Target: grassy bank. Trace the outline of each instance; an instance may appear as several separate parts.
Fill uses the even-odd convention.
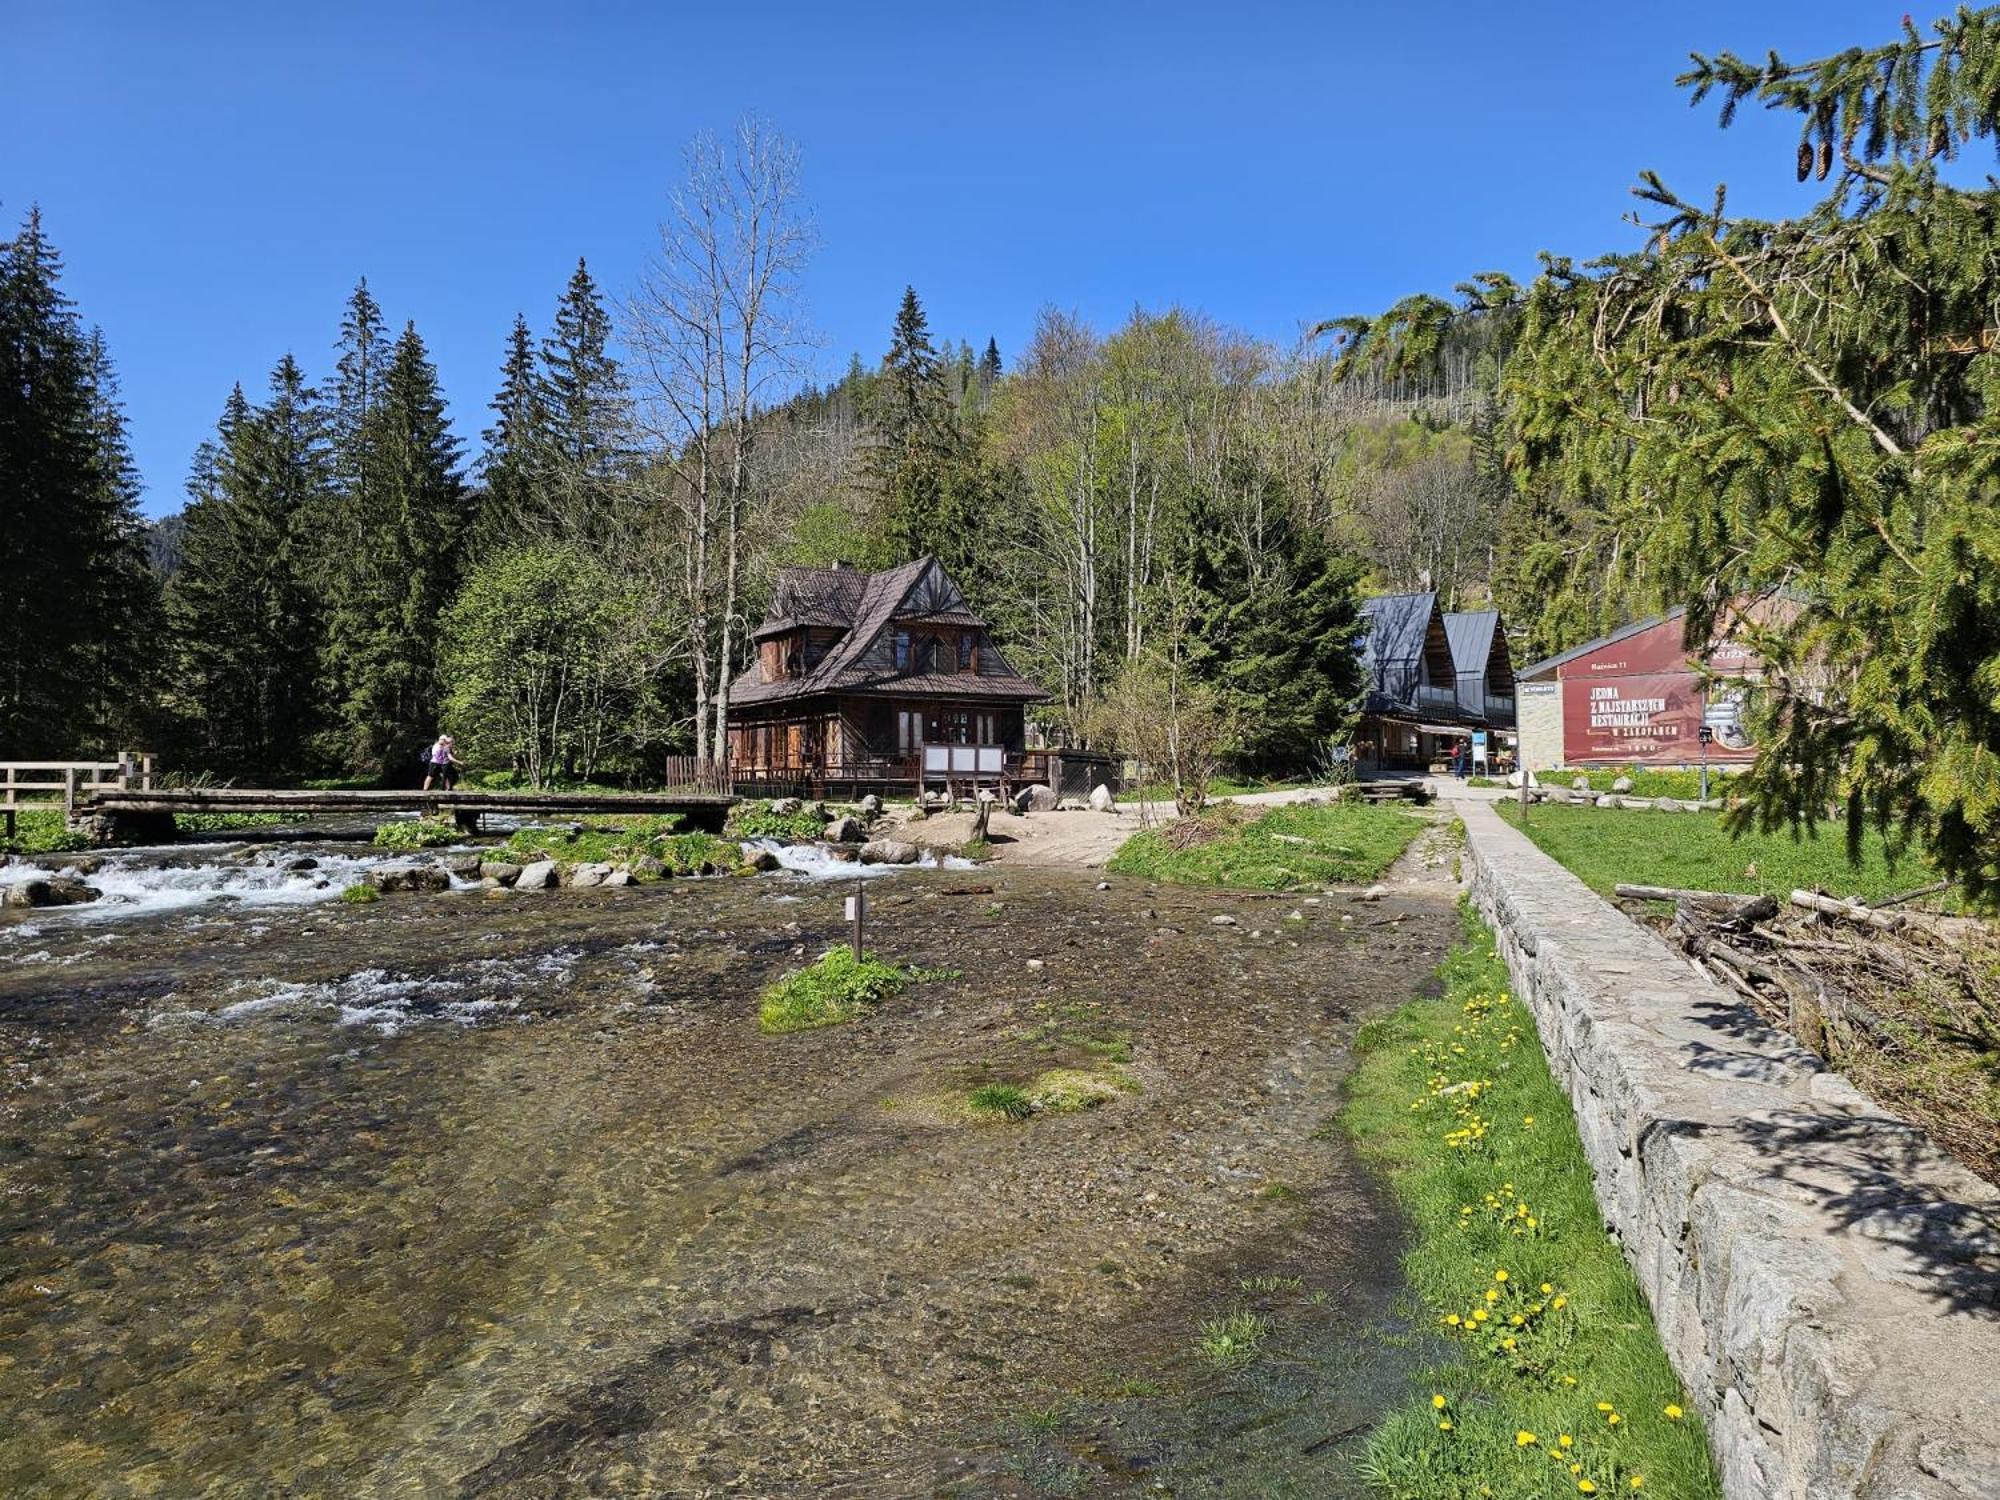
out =
[[[1542,804],[1531,807],[1526,830],[1531,840],[1593,888],[1607,896],[1618,881],[1752,893],[1763,891],[1785,894],[1797,887],[1874,900],[1930,882],[1928,867],[1911,855],[1891,865],[1881,837],[1871,831],[1863,839],[1860,864],[1849,864],[1842,829],[1824,826],[1816,837],[1785,832],[1730,834],[1717,814],[1611,809]],[[1503,817],[1519,826],[1518,807],[1506,802],[1495,805]]]
[[[1300,789],[1313,785],[1311,781],[1294,778],[1246,778],[1218,777],[1208,785],[1207,796],[1218,799],[1272,791]],[[1170,784],[1126,788],[1118,793],[1116,800],[1121,803],[1148,801],[1173,803],[1175,794]]]
[[[67,829],[63,808],[58,807],[24,807],[18,811],[16,838],[10,842],[0,837],[0,853],[31,855],[77,851],[92,847],[88,835]],[[182,814],[176,815],[175,826],[179,833],[238,831],[301,822],[297,815],[240,813],[228,814]]]
[[[1177,884],[1277,889],[1372,880],[1388,868],[1424,826],[1423,820],[1393,809],[1366,805],[1285,805],[1260,813],[1225,804],[1197,816],[1136,834],[1108,861],[1107,870]]]
[[[1666,1360],[1642,1294],[1601,1221],[1569,1105],[1547,1068],[1530,1015],[1511,995],[1488,931],[1468,915],[1463,940],[1445,965],[1443,998],[1417,1001],[1361,1030],[1344,1122],[1364,1154],[1386,1170],[1414,1231],[1404,1267],[1423,1318],[1447,1345],[1444,1358],[1371,1438],[1366,1472],[1382,1492],[1399,1500],[1540,1500],[1559,1495],[1646,1495],[1703,1500],[1720,1494],[1698,1422]]]

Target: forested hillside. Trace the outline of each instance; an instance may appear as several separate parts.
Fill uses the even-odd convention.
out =
[[[1489,339],[1457,336],[1424,373],[1338,378],[1338,351],[1320,340],[1280,349],[1188,310],[1137,311],[1115,330],[1049,308],[1023,350],[933,333],[914,288],[884,314],[883,350],[823,388],[805,378],[812,326],[797,283],[815,243],[793,146],[752,121],[729,139],[697,141],[641,284],[607,290],[580,261],[545,318],[494,330],[499,389],[482,421],[450,415],[417,322],[396,322],[360,280],[344,307],[218,401],[217,427],[193,451],[183,512],[142,528],[106,352],[59,297],[59,266],[35,217],[5,246],[8,358],[55,360],[67,385],[7,386],[9,440],[35,445],[41,468],[5,471],[44,500],[45,527],[0,530],[18,640],[0,753],[79,753],[142,741],[182,768],[231,776],[407,778],[440,725],[454,728],[475,764],[538,776],[641,777],[660,754],[717,751],[726,728],[728,691],[780,565],[845,560],[869,566],[935,553],[994,622],[1022,667],[1051,690],[1050,732],[1100,742],[1165,692],[1244,770],[1300,769],[1325,745],[1357,687],[1349,647],[1359,593],[1432,581],[1455,607],[1489,597],[1506,493],[1490,454],[1498,360]],[[29,419],[62,429],[64,445],[21,428]]]

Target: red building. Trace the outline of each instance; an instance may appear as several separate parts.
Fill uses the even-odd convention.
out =
[[[1602,765],[1692,766],[1704,759],[1699,730],[1706,722],[1714,733],[1706,757],[1710,764],[1749,763],[1757,754],[1742,720],[1743,691],[1720,686],[1704,689],[1704,673],[1749,681],[1761,674],[1762,661],[1737,638],[1733,627],[1770,607],[1761,604],[1718,622],[1716,638],[1705,650],[1685,642],[1685,610],[1680,607],[1527,666],[1518,672],[1518,710],[1522,756],[1529,768]]]

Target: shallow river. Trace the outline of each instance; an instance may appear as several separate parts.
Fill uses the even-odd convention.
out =
[[[848,1027],[767,1038],[754,1025],[759,987],[840,938],[846,886],[791,873],[488,899],[471,890],[350,907],[327,898],[356,871],[355,851],[290,847],[251,858],[203,853],[190,870],[92,877],[124,905],[0,915],[0,1491],[15,1496],[1346,1495],[1365,1428],[1423,1354],[1398,1321],[1395,1218],[1327,1120],[1355,1025],[1423,986],[1453,930],[1442,903],[1271,900],[1017,870],[898,872],[871,885],[871,947],[938,972]],[[1137,1088],[1086,1112],[990,1124],[962,1110],[968,1090],[1060,1068],[1123,1069]],[[1218,1366],[1195,1348],[1200,1323],[1240,1310],[1270,1321],[1256,1358]],[[149,900],[148,880],[194,896]]]

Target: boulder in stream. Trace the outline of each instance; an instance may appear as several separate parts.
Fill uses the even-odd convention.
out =
[[[767,848],[760,848],[746,852],[744,864],[750,869],[761,872],[770,872],[781,868],[781,863],[775,852]]]
[[[863,845],[860,854],[861,862],[866,864],[911,865],[917,863],[921,853],[915,844],[891,839],[870,840]]]
[[[41,908],[85,904],[98,900],[102,892],[79,881],[65,878],[35,879],[9,886],[4,889],[4,905],[19,908]]]
[[[522,867],[514,883],[514,888],[518,890],[543,890],[554,884],[556,876],[556,866],[553,860],[539,860]]]
[[[383,892],[440,892],[450,889],[451,879],[444,869],[434,864],[385,865],[368,871],[365,876],[366,883]]]
[[[479,862],[478,873],[482,879],[490,879],[503,886],[512,885],[522,872],[522,866],[514,862],[488,860]]]
[[[866,839],[866,831],[860,820],[852,816],[842,816],[831,821],[825,830],[824,837],[831,842],[842,843],[860,843]]]

